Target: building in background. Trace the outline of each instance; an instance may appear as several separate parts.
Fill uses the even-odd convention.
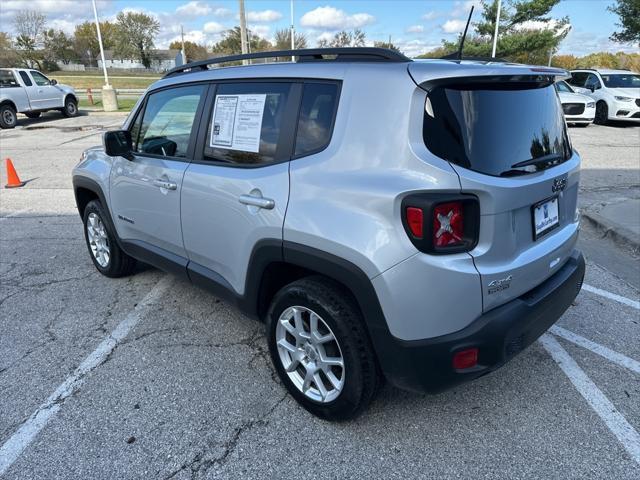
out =
[[[112,50],[105,50],[105,61],[107,69],[138,70],[144,71],[165,72],[175,67],[175,59],[180,50],[170,49],[163,49],[161,50],[152,50],[152,56],[151,67],[147,70],[139,59],[121,59],[114,56]],[[102,69],[102,60],[98,59],[98,67]]]

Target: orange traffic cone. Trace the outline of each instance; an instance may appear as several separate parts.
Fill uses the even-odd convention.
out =
[[[19,177],[16,171],[10,158],[6,158],[6,166],[8,183],[5,186],[5,188],[16,188],[24,186],[26,182],[22,182]]]

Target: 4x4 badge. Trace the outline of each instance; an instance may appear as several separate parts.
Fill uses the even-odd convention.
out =
[[[555,193],[562,191],[565,189],[567,182],[567,178],[555,178],[553,182],[552,188],[552,192]]]

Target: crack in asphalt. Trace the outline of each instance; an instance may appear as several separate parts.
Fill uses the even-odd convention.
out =
[[[211,459],[205,459],[206,454],[214,448],[220,447],[219,442],[207,442],[206,447],[196,454],[190,462],[184,463],[177,469],[165,476],[163,480],[170,480],[174,478],[183,471],[190,471],[190,478],[194,479],[205,474],[211,467],[218,467],[225,464],[230,456],[234,453],[242,436],[253,429],[260,426],[266,426],[270,423],[268,418],[288,396],[287,392],[277,400],[273,404],[261,417],[247,420],[234,429],[228,440],[222,443],[222,453],[216,457]]]

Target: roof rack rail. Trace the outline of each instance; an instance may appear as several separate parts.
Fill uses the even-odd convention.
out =
[[[457,51],[456,52],[440,57],[440,59],[445,60],[454,60],[458,61],[460,60],[477,61],[490,62],[503,63],[507,63],[508,61],[504,59],[496,57],[467,56],[463,57],[458,57]]]
[[[374,62],[411,62],[412,60],[400,53],[390,49],[366,47],[345,47],[341,48],[324,48],[269,51],[219,57],[188,63],[171,69],[163,78],[182,73],[207,70],[209,65],[255,59],[282,57],[297,57],[299,62],[330,61],[336,61],[355,62],[359,61]],[[335,58],[327,59],[326,56]]]

